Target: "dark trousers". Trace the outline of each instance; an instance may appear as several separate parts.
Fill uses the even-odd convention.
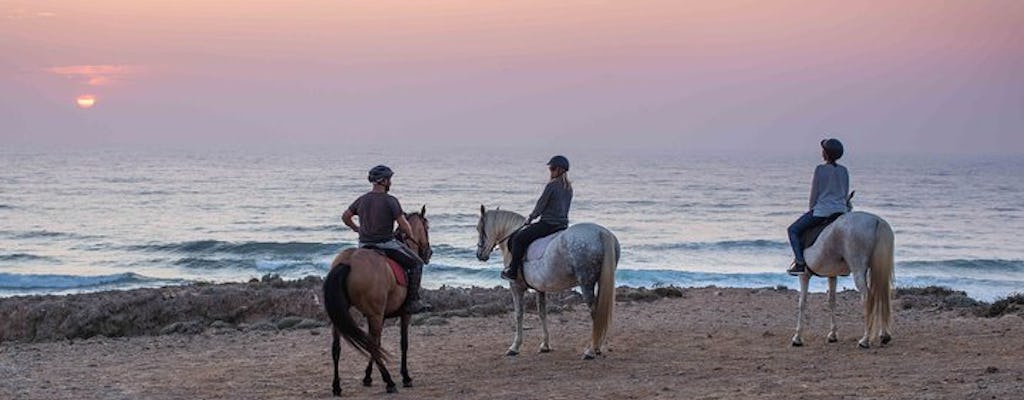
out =
[[[803,252],[803,244],[801,238],[802,234],[808,230],[822,223],[829,218],[825,217],[817,217],[813,216],[813,212],[808,211],[789,226],[787,230],[790,242],[796,261],[800,263],[806,264]]]
[[[553,223],[541,221],[525,227],[509,239],[509,244],[512,257],[510,264],[510,269],[517,273],[522,267],[527,250],[530,244],[537,239],[568,228],[566,224]]]

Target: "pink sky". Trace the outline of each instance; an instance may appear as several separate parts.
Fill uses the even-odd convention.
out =
[[[708,150],[743,148],[793,150],[830,133],[869,151],[1024,152],[1024,41],[1024,2],[1014,1],[702,1],[336,1],[247,1],[14,0],[0,3],[0,140],[4,143],[349,143],[375,138],[385,141],[426,140],[441,144],[511,140],[524,144],[568,146],[577,143]],[[89,109],[75,108],[76,96],[94,94],[97,104]]]

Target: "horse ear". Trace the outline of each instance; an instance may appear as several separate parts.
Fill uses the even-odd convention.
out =
[[[481,215],[482,217],[485,213],[485,206],[481,204],[480,209]]]
[[[421,216],[425,217],[426,213],[426,207],[427,206],[423,205],[420,212]]]

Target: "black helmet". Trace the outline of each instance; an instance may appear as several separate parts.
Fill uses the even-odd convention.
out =
[[[379,165],[370,169],[368,176],[368,180],[372,183],[378,183],[385,179],[391,178],[394,174],[392,170],[388,167],[384,165]]]
[[[568,171],[570,166],[569,162],[567,158],[561,155],[556,155],[550,159],[547,165],[556,167],[560,167],[567,171]]]
[[[833,138],[829,138],[821,141],[821,146],[829,158],[833,161],[840,159],[844,153],[844,148],[842,143],[838,140]]]

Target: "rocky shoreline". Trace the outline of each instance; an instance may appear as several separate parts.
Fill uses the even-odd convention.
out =
[[[289,282],[273,275],[246,283],[202,284],[56,296],[52,295],[24,296],[0,299],[0,342],[39,342],[84,339],[95,337],[121,337],[235,331],[268,331],[318,328],[328,324],[320,300],[322,278],[312,276]],[[423,297],[434,306],[435,311],[415,316],[413,325],[443,325],[448,317],[487,317],[512,311],[510,295],[506,288],[465,288],[443,287],[436,290],[424,290]],[[969,298],[963,292],[937,287],[896,289],[896,307],[906,309],[958,310],[965,315],[996,317],[1006,314],[1024,315],[1024,296],[1017,295],[989,304]],[[647,302],[665,298],[684,297],[687,289],[667,287],[653,289],[618,287],[617,300],[621,302]],[[582,306],[582,299],[576,292],[549,293],[549,313],[558,314]],[[778,292],[791,290],[781,288],[723,289]],[[535,310],[535,296],[527,296],[527,311]]]

